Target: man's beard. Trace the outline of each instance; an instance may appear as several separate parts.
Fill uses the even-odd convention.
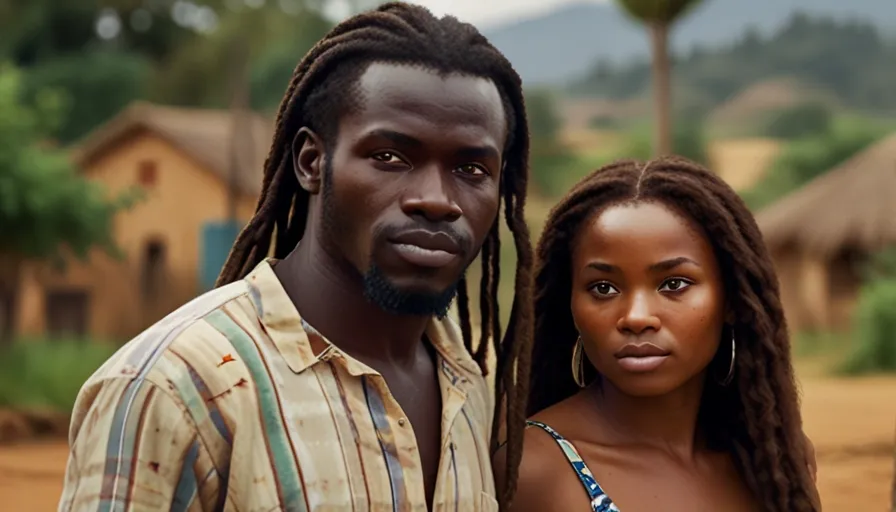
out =
[[[399,315],[430,316],[435,316],[440,319],[446,316],[457,291],[457,282],[442,292],[413,292],[402,290],[391,283],[376,264],[372,264],[363,277],[363,290],[365,298],[387,312]]]
[[[398,315],[427,316],[435,316],[440,319],[446,317],[457,291],[458,281],[442,292],[414,292],[402,290],[394,285],[376,264],[371,262],[370,266],[363,276],[363,294],[366,299],[387,312]],[[332,234],[338,233],[338,224],[335,219],[332,183],[333,170],[330,157],[325,159],[324,166],[324,172],[325,176],[322,184],[323,214],[322,218],[324,230]]]

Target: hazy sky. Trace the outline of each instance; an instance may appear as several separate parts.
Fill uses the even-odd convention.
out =
[[[412,1],[430,8],[435,14],[453,14],[464,21],[468,21],[479,25],[491,25],[552,10],[562,5],[582,3],[601,3],[608,0],[414,0]]]
[[[555,9],[560,6],[573,4],[590,3],[602,3],[610,0],[409,0],[413,3],[424,5],[438,15],[451,14],[456,16],[463,21],[467,21],[475,24],[480,27],[493,25],[508,21],[527,17]],[[340,9],[336,6],[337,2],[330,3],[337,13]]]

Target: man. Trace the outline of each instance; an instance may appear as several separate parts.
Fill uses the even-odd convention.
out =
[[[529,140],[519,78],[505,58],[470,25],[405,4],[389,4],[339,24],[300,61],[281,106],[256,214],[237,240],[219,280],[221,287],[190,302],[134,339],[92,376],[79,393],[70,433],[71,452],[60,510],[376,510],[498,510],[489,458],[496,400],[483,378],[488,341],[473,351],[464,272],[483,247],[483,333],[498,349],[498,404],[505,404],[510,443],[520,442],[525,408],[514,383],[527,381],[526,364],[514,364],[530,342],[531,306],[526,302],[531,251],[523,214]],[[499,208],[502,198],[519,257],[509,332],[499,344],[497,303]],[[456,294],[461,321],[460,331],[445,317]]]

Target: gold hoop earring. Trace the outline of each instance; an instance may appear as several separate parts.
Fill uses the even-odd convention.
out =
[[[736,351],[736,347],[734,331],[732,327],[731,340],[731,356],[728,371],[726,376],[722,381],[718,382],[720,386],[725,387],[731,384],[733,380],[735,368]]]
[[[582,338],[579,336],[573,348],[571,369],[573,378],[576,384],[581,388],[585,388],[584,369],[584,352]]]

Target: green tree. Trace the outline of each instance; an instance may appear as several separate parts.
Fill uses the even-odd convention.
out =
[[[133,100],[144,97],[148,79],[165,56],[176,50],[187,40],[196,36],[194,31],[176,24],[169,13],[171,7],[160,3],[129,0],[8,0],[0,3],[0,61],[9,61],[24,73],[25,101],[34,105],[34,95],[27,92],[53,88],[69,96],[66,102],[69,109],[50,135],[64,143],[72,142],[112,116]],[[97,34],[98,21],[105,16],[112,16],[116,33],[106,40]]]
[[[0,0],[0,61],[10,61],[25,73],[26,91],[52,87],[70,95],[70,112],[51,134],[63,143],[73,142],[108,119],[134,100],[144,98],[162,103],[186,106],[224,107],[232,102],[235,46],[245,46],[245,57],[251,64],[252,88],[262,90],[266,107],[283,95],[292,71],[302,54],[332,26],[320,13],[327,0],[274,0],[252,4],[227,0],[195,0],[180,2],[145,0]],[[372,0],[351,0],[348,7],[353,11],[374,6]]]
[[[555,101],[550,91],[543,89],[533,89],[525,93],[526,110],[529,123],[530,139],[530,162],[531,174],[535,185],[540,192],[550,195],[560,193],[566,185],[566,176],[562,176],[568,169],[569,164],[574,160],[572,153],[559,139],[559,132],[561,125],[561,120],[557,111]]]
[[[132,203],[138,197],[132,191],[110,199],[102,187],[79,176],[71,164],[67,153],[45,142],[44,135],[57,122],[62,97],[47,90],[35,95],[34,107],[22,101],[22,77],[20,72],[8,64],[0,67],[0,227],[0,291],[10,292],[17,289],[20,265],[26,260],[54,259],[59,262],[67,253],[83,259],[92,247],[98,246],[116,255],[117,249],[112,236],[112,223],[115,213]]]
[[[875,26],[865,22],[808,16],[797,13],[779,29],[767,36],[748,29],[735,43],[694,49],[674,62],[673,80],[676,92],[682,86],[714,106],[726,101],[742,90],[758,82],[785,76],[829,94],[842,106],[858,108],[886,116],[896,110],[896,89],[892,85],[896,79],[896,41],[881,36]],[[616,65],[598,60],[582,78],[571,85],[571,90],[577,94],[594,95],[615,99],[624,99],[639,96],[650,86],[651,62],[628,62]]]
[[[301,28],[290,37],[267,45],[259,51],[257,56],[252,62],[249,69],[252,106],[256,109],[266,111],[273,111],[277,108],[292,77],[294,69],[302,55],[308,51],[318,40],[322,38],[331,27],[327,21],[314,15],[310,14],[296,21]]]
[[[824,135],[830,131],[833,121],[833,114],[828,106],[820,102],[808,102],[777,112],[769,122],[766,131],[767,135],[773,138],[792,139],[815,135]]]
[[[215,30],[189,39],[168,55],[158,68],[149,88],[151,99],[162,103],[190,106],[223,107],[230,105],[233,98],[234,74],[243,74],[238,70],[248,62],[248,76],[243,78],[251,84],[251,102],[252,106],[268,108],[276,107],[288,85],[292,72],[304,53],[333,26],[312,6],[322,0],[283,0],[276,2],[270,1],[259,7],[235,4],[231,7],[221,9]]]
[[[561,125],[561,121],[556,108],[556,103],[550,91],[543,89],[534,89],[526,92],[525,97],[526,110],[529,123],[529,127],[530,137],[537,140],[556,141]]]
[[[888,132],[887,128],[864,123],[856,124],[837,124],[827,133],[803,138],[789,142],[773,163],[760,181],[743,195],[745,201],[752,209],[757,210],[768,205],[787,194],[832,169],[877,141]]]
[[[671,69],[668,46],[669,31],[673,24],[677,21],[690,9],[698,4],[703,0],[617,0],[617,2],[629,15],[648,28],[651,42],[653,91],[655,104],[655,127],[654,154],[658,156],[672,152],[671,87]]]
[[[696,120],[680,121],[675,124],[672,134],[674,153],[706,166],[710,164],[708,156],[708,148],[702,122],[698,119]],[[617,157],[622,158],[633,158],[646,161],[651,159],[652,155],[651,141],[648,132],[642,129],[634,129],[629,135],[625,148]]]
[[[90,50],[110,48],[159,62],[179,48],[181,44],[197,35],[196,28],[179,22],[173,15],[172,0],[4,0],[0,5],[0,34],[5,35],[0,41],[0,59],[9,59],[21,67],[31,66],[43,60]],[[197,0],[183,3],[191,5],[194,9],[206,7],[216,11],[224,11],[223,0]],[[104,40],[97,32],[97,23],[102,19],[113,24],[114,31]]]
[[[43,59],[54,57],[61,54],[79,50],[95,38],[93,25],[97,10],[96,0],[68,0],[64,3],[53,0],[6,0],[0,3],[0,34],[4,34],[0,41],[0,60],[9,60],[21,67],[29,66]]]
[[[29,68],[23,77],[26,102],[35,105],[36,92],[50,89],[58,91],[65,96],[65,111],[58,123],[54,126],[51,134],[62,143],[71,143],[81,138],[91,130],[111,118],[133,101],[145,97],[147,81],[153,71],[151,62],[137,54],[111,49],[98,49],[56,56],[42,60]]]
[[[866,279],[861,291],[853,326],[854,344],[850,353],[839,369],[843,373],[856,374],[879,372],[896,372],[896,253],[896,247],[889,247],[873,255],[866,267]]]

